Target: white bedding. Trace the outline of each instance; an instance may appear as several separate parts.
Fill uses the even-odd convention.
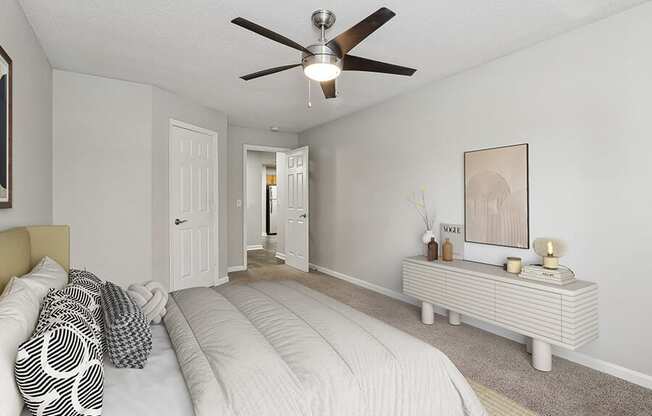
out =
[[[190,416],[194,414],[191,400],[166,329],[163,325],[152,325],[153,346],[152,352],[144,369],[119,369],[114,367],[109,360],[105,357],[105,370],[103,416]],[[22,415],[29,416],[29,411],[25,408]]]
[[[260,282],[209,289],[205,288],[188,289],[173,293],[169,300],[165,322],[190,392],[196,416],[486,416],[486,412],[468,383],[446,356],[435,348],[390,326],[295,282]]]

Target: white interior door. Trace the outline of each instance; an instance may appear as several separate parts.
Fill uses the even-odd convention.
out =
[[[216,201],[217,143],[217,133],[171,120],[170,131],[170,235],[171,289],[176,290],[192,287],[213,285],[217,278],[217,207]]]
[[[308,272],[309,264],[309,182],[308,178],[309,172],[309,156],[308,147],[304,147],[287,152],[286,162],[287,194],[285,233],[286,264],[303,271]]]

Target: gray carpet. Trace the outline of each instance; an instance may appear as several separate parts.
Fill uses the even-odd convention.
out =
[[[247,250],[247,258],[248,268],[251,269],[282,264],[285,262],[275,257],[277,244],[277,236],[266,236],[261,238],[263,249],[255,250]]]
[[[421,339],[443,351],[456,365],[466,377],[504,395],[517,403],[542,415],[652,415],[652,391],[557,357],[553,357],[553,371],[548,374],[532,369],[529,356],[522,345],[467,325],[450,326],[444,317],[437,316],[434,326],[426,326],[421,323],[419,308],[317,272],[303,273],[282,265],[263,264],[247,271],[230,274],[231,284],[240,284],[258,280],[292,279],[321,292]]]

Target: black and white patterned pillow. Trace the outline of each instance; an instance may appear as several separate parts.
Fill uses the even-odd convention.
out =
[[[33,335],[37,335],[43,332],[51,329],[59,323],[67,323],[70,319],[84,321],[92,331],[92,341],[96,342],[101,352],[104,352],[104,345],[103,341],[104,337],[102,329],[97,322],[95,317],[88,307],[70,294],[77,295],[72,291],[65,288],[57,291],[51,291],[44,299],[38,322]]]
[[[79,302],[66,295],[59,294],[55,291],[48,294],[49,298],[43,307],[36,330],[31,338],[23,343],[18,350],[15,366],[16,383],[27,407],[31,413],[45,416],[56,415],[68,416],[89,415],[100,415],[102,410],[103,386],[103,359],[100,342],[97,338],[97,328],[91,313]]]
[[[105,282],[101,290],[101,299],[104,315],[105,335],[108,355],[114,365],[119,368],[143,368],[151,351],[152,345],[151,328],[141,309],[122,288],[110,282]]]
[[[71,269],[69,272],[69,279],[72,285],[82,289],[85,296],[89,298],[83,302],[88,304],[91,311],[103,333],[103,313],[101,305],[101,289],[103,282],[94,274],[85,270]]]
[[[84,280],[92,282],[94,284],[93,288],[98,292],[100,291],[103,281],[94,274],[85,270],[74,269],[70,269],[69,274],[69,280],[74,283],[79,282]]]
[[[90,276],[97,278],[88,272],[72,270],[72,276],[69,273],[70,283],[62,289],[55,291],[51,291],[44,299],[42,304],[41,313],[53,313],[61,308],[50,308],[48,304],[52,303],[56,304],[68,300],[73,300],[79,303],[91,313],[98,339],[101,345],[101,349],[104,353],[106,349],[103,326],[103,314],[101,304],[101,297],[100,292],[101,284],[90,278]],[[45,322],[41,320],[38,322]]]

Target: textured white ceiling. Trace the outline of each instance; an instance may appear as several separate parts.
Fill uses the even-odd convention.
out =
[[[428,82],[471,67],[644,2],[640,0],[429,0],[409,1],[389,0],[382,2],[367,0],[282,0],[19,0],[52,64],[56,68],[157,85],[227,113],[232,124],[266,128],[273,125],[288,131],[300,131],[356,111]],[[310,24],[310,13],[319,8],[328,8],[337,14],[337,22],[327,34],[330,39],[380,7],[387,6],[398,15],[355,48],[352,54],[417,68],[417,73],[412,78],[359,72],[345,72],[338,80],[339,97],[328,101],[324,99],[317,83],[313,85],[313,108],[306,108],[307,81],[299,68],[247,82],[240,80],[238,76],[266,68],[299,62],[299,52],[231,24],[229,20],[240,15],[305,45],[315,42],[319,34]]]

